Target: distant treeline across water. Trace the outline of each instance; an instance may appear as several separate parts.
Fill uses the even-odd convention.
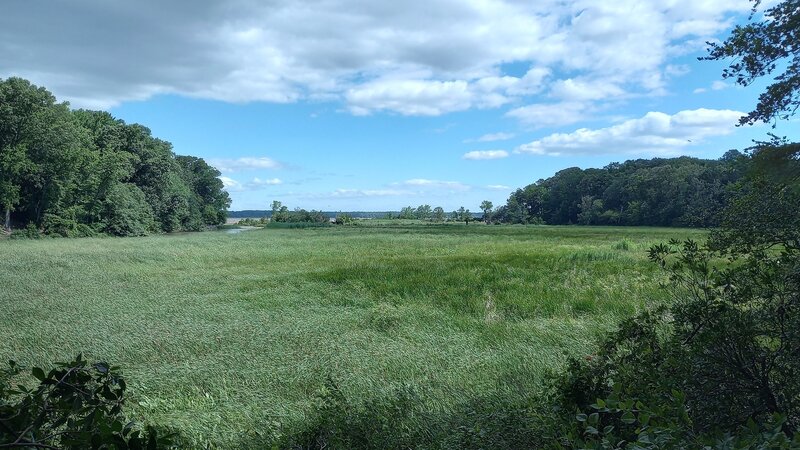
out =
[[[396,217],[399,213],[399,211],[385,211],[381,212],[367,211],[321,211],[321,214],[329,218],[333,218],[345,214],[354,218],[379,218]],[[238,211],[229,211],[228,215],[232,218],[260,218],[265,217],[269,218],[273,215],[271,210],[240,210]]]

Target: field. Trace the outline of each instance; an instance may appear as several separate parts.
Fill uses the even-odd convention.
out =
[[[420,407],[438,417],[452,416],[476,401],[494,396],[524,398],[535,393],[547,372],[562,366],[565,355],[590,353],[593,338],[639,308],[668,299],[657,283],[664,276],[645,258],[648,245],[674,237],[703,239],[703,232],[687,229],[388,224],[310,229],[266,229],[230,234],[226,231],[138,238],[11,240],[0,241],[0,359],[47,366],[80,353],[121,366],[130,387],[130,409],[137,418],[177,427],[195,444],[211,443],[224,447],[264,446],[277,436],[302,428],[319,405],[318,394],[330,377],[348,398],[367,402],[399,389],[416,393]],[[426,421],[409,418],[410,427],[426,428]]]

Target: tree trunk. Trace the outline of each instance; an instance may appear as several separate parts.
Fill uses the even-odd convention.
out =
[[[10,225],[10,208],[6,206],[5,213],[4,226],[4,230],[9,231],[11,230]]]

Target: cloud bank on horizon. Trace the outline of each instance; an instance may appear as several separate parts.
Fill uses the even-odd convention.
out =
[[[454,139],[448,151],[468,165],[498,164],[528,155],[571,157],[605,155],[676,155],[699,144],[732,134],[741,111],[704,102],[702,96],[729,88],[721,80],[693,79],[690,61],[705,50],[705,41],[716,39],[747,15],[752,4],[747,0],[622,0],[610,3],[585,0],[410,0],[402,3],[353,0],[259,2],[250,0],[139,1],[78,0],[65,2],[9,0],[0,19],[0,77],[21,76],[47,88],[76,107],[107,109],[166,95],[236,104],[262,102],[291,105],[331,104],[339,115],[354,118],[380,116],[434,118],[460,114],[491,114],[494,128]],[[383,175],[383,182],[364,187],[320,185],[316,192],[286,192],[297,198],[343,199],[385,197],[408,199],[412,193],[439,191],[444,195],[496,192],[523,177],[522,172],[509,180],[468,167],[469,178],[487,177],[469,182],[443,168],[433,178],[417,174]],[[263,154],[236,154],[224,151],[205,157],[224,173],[223,181],[234,196],[234,207],[252,206],[238,201],[247,193],[293,183],[285,179],[287,165],[310,166],[267,148]],[[694,103],[676,101],[674,90],[683,83],[689,83]],[[256,172],[256,177],[234,179],[241,172]]]

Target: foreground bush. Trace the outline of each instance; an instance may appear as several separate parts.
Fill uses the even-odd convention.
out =
[[[47,373],[41,368],[35,367],[30,370],[30,375],[39,383],[33,387],[26,387],[31,380],[23,376],[23,369],[11,360],[7,369],[0,370],[0,448],[97,449],[103,448],[126,449],[160,449],[173,447],[174,436],[148,428],[142,429],[126,419],[123,410],[126,385],[118,369],[102,362],[90,364],[79,355],[73,362],[59,363]]]

